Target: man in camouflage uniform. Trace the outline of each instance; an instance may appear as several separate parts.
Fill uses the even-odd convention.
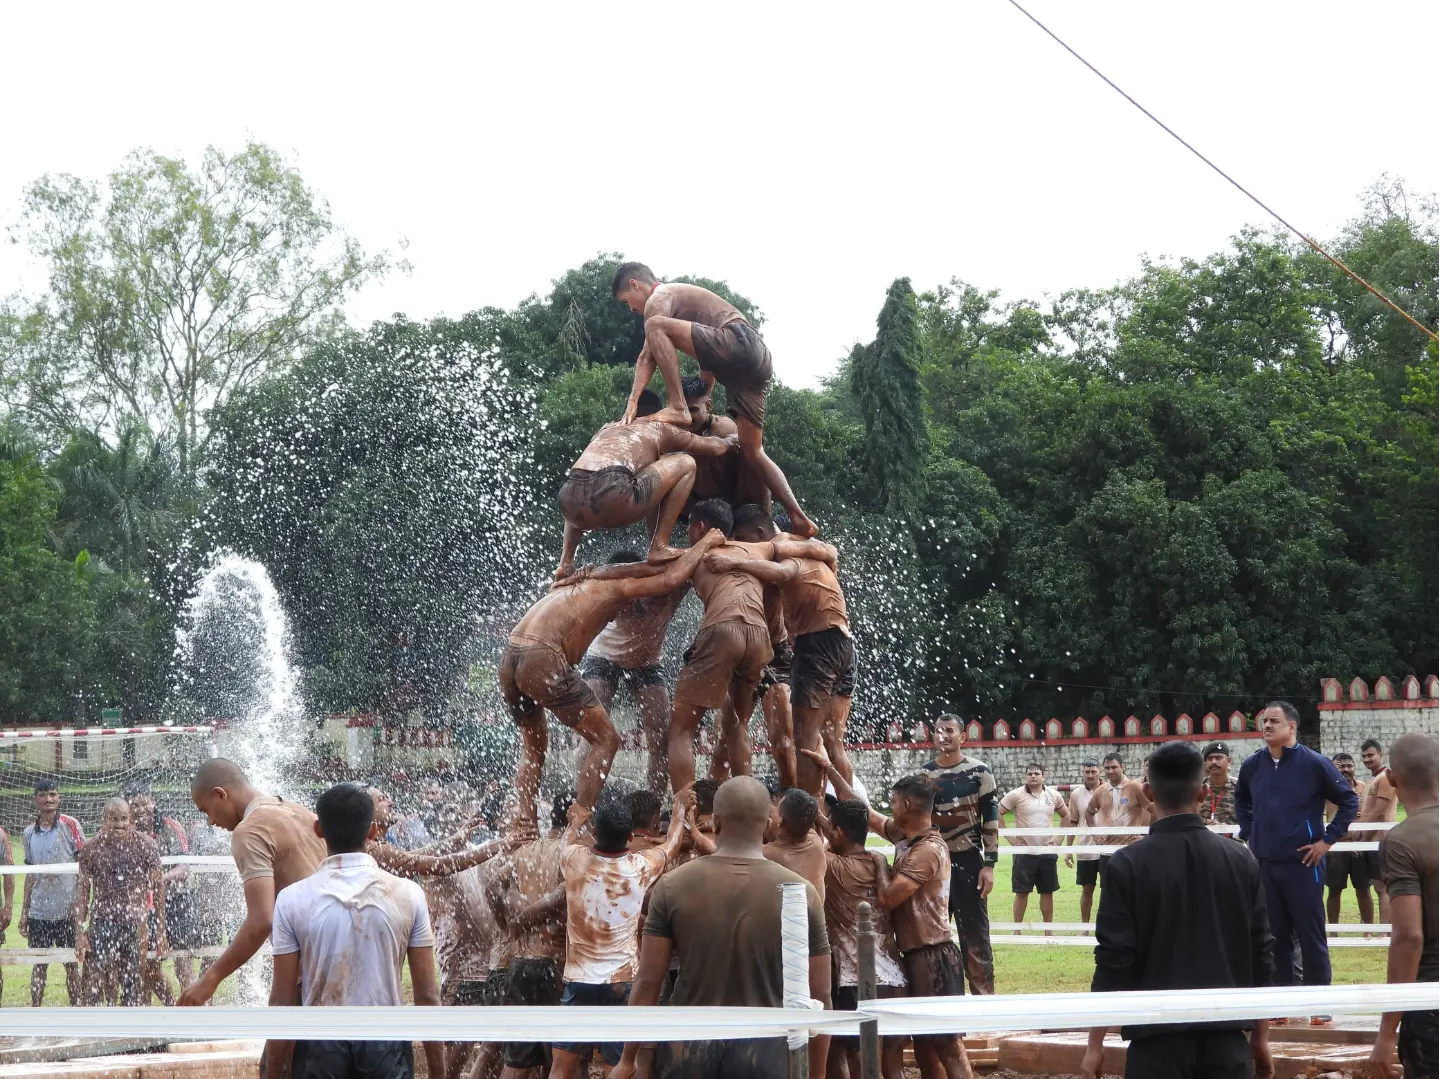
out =
[[[1228,746],[1222,742],[1213,742],[1204,749],[1204,758],[1206,775],[1201,788],[1201,815],[1206,824],[1237,824],[1234,796],[1235,782],[1229,771],[1231,760]]]

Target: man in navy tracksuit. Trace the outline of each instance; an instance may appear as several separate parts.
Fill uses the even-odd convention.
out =
[[[1259,861],[1276,952],[1275,981],[1279,985],[1294,984],[1290,953],[1292,933],[1299,941],[1305,985],[1329,985],[1331,981],[1323,899],[1326,852],[1348,829],[1358,813],[1358,798],[1330,759],[1297,743],[1298,712],[1287,702],[1271,702],[1258,717],[1267,748],[1252,754],[1241,767],[1234,794],[1240,837]],[[1329,825],[1324,824],[1323,813],[1327,801],[1339,806]]]

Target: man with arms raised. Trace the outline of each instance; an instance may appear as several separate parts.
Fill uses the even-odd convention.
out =
[[[1432,736],[1413,733],[1402,736],[1392,745],[1388,779],[1394,792],[1407,811],[1407,818],[1388,833],[1381,848],[1382,871],[1390,898],[1391,940],[1388,954],[1387,981],[1391,983],[1424,982],[1435,983],[1440,976],[1440,833],[1437,827],[1437,805],[1440,801],[1440,747]],[[1384,1014],[1368,1067],[1369,1079],[1385,1079],[1389,1074],[1389,1061],[1397,1049],[1406,1079],[1433,1079],[1440,1074],[1440,1013],[1431,1010]]]
[[[314,830],[326,843],[327,856],[312,875],[282,890],[275,901],[273,943],[275,971],[269,1006],[402,1006],[402,978],[407,963],[416,1006],[439,1006],[441,1001],[435,973],[434,938],[424,894],[416,883],[385,873],[365,851],[373,819],[373,803],[363,789],[343,783],[320,794]],[[328,1079],[345,1076],[409,1079],[414,1073],[412,1042],[404,1041],[330,1041],[268,1042],[266,1074],[279,1077],[293,1064],[293,1079]],[[443,1042],[425,1042],[427,1073],[437,1079],[445,1074]]]
[[[1265,745],[1242,764],[1236,786],[1236,806],[1242,838],[1260,863],[1269,920],[1280,951],[1289,956],[1291,936],[1298,937],[1305,985],[1329,985],[1331,978],[1323,899],[1324,859],[1330,847],[1346,832],[1358,813],[1358,798],[1330,759],[1297,742],[1298,711],[1286,701],[1268,703],[1258,716]],[[1275,984],[1288,985],[1294,982],[1293,964],[1283,959],[1276,964]],[[1327,826],[1323,821],[1323,810],[1327,799],[1340,807]],[[1320,1025],[1329,1021],[1325,1016],[1314,1016],[1311,1022]]]
[[[692,435],[685,427],[655,421],[652,415],[659,406],[659,398],[647,390],[642,394],[638,422],[625,424],[613,423],[603,425],[571,469],[557,496],[565,522],[562,556],[554,577],[559,580],[573,573],[575,552],[585,531],[623,527],[654,516],[655,522],[649,550],[650,561],[660,561],[679,556],[668,544],[670,536],[695,479],[696,464],[693,456],[723,456],[731,449],[722,439]]]
[[[668,627],[691,584],[686,580],[668,593],[634,600],[625,605],[593,640],[581,664],[581,673],[608,714],[616,693],[623,685],[639,711],[648,757],[647,775],[649,788],[663,790],[668,778],[668,747],[665,739],[671,711],[670,695],[662,673],[661,658]],[[637,553],[618,550],[607,561],[613,565],[638,563],[643,560]]]
[[[1360,803],[1358,823],[1395,822],[1397,801],[1394,788],[1387,774],[1384,751],[1376,739],[1369,739],[1362,743],[1361,760],[1372,778],[1367,782]],[[1379,901],[1379,922],[1390,924],[1389,902],[1381,867],[1381,851],[1361,851],[1366,859],[1370,877]],[[1383,830],[1371,831],[1367,830],[1356,834],[1360,840],[1369,842],[1382,841],[1386,834]]]
[[[1016,827],[1027,829],[1051,828],[1058,816],[1063,823],[1068,812],[1064,797],[1057,789],[1046,785],[1043,765],[1031,761],[1026,767],[1024,784],[1007,793],[999,803],[1000,814],[1013,813]],[[1043,922],[1054,922],[1054,894],[1058,889],[1058,853],[1015,855],[1012,860],[1013,921],[1023,923],[1030,891],[1037,890]],[[1009,840],[1015,846],[1044,848],[1058,846],[1059,837],[1021,836]]]
[[[1208,830],[1199,814],[1202,758],[1189,742],[1169,742],[1150,754],[1146,798],[1156,815],[1149,834],[1111,856],[1096,922],[1095,970],[1091,992],[1261,988],[1272,984],[1272,942],[1266,917],[1265,891],[1257,862],[1244,847]],[[1251,1021],[1126,1027],[1121,1036],[1130,1040],[1125,1066],[1127,1078],[1163,1076],[1184,1079],[1267,1079],[1273,1074],[1266,1021]],[[1081,1072],[1088,1079],[1097,1079],[1102,1070],[1105,1026],[1092,1029]],[[1248,1044],[1244,1031],[1255,1028]]]
[[[244,892],[246,915],[241,927],[216,962],[181,992],[178,1003],[183,1006],[199,1006],[209,1001],[222,981],[248,961],[272,933],[275,898],[281,890],[311,875],[326,857],[325,844],[315,830],[316,815],[295,803],[256,791],[237,764],[223,758],[214,758],[202,763],[191,782],[192,801],[213,826],[232,832],[231,850]]]
[[[762,840],[771,809],[767,789],[751,776],[737,776],[722,784],[714,801],[715,854],[690,862],[664,875],[652,891],[641,944],[638,972],[629,997],[630,1006],[656,1006],[673,953],[680,961],[670,1005],[780,1008],[784,1005],[781,930],[781,883],[804,884],[808,902],[809,986],[811,996],[829,1006],[831,962],[822,903],[813,886],[764,856]],[[788,1053],[784,1037],[698,1042],[659,1043],[656,1053],[654,1079],[774,1079],[787,1073]],[[821,1036],[810,1041],[809,1075],[823,1076],[829,1039]],[[628,1043],[611,1079],[633,1079],[639,1043]]]
[[[500,690],[522,735],[522,755],[516,777],[517,821],[534,828],[536,817],[536,801],[548,746],[547,709],[590,744],[577,778],[577,801],[585,813],[591,812],[621,740],[608,715],[575,666],[600,630],[632,600],[667,595],[691,577],[704,553],[725,540],[722,531],[709,536],[691,520],[692,547],[679,558],[661,567],[644,564],[607,566],[558,582],[524,615],[511,634],[498,666]]]
[[[1081,766],[1082,784],[1079,789],[1072,789],[1066,821],[1067,825],[1088,832],[1088,827],[1085,823],[1085,813],[1091,801],[1101,784],[1099,761],[1088,758]],[[1081,889],[1081,922],[1090,921],[1095,888],[1098,880],[1100,856],[1095,854],[1066,854],[1066,866],[1076,868],[1076,883]],[[1076,846],[1076,835],[1066,836],[1066,846]],[[1080,846],[1087,845],[1088,839],[1083,834],[1080,838]]]
[[[923,766],[938,788],[932,820],[948,846],[952,874],[949,893],[950,912],[954,919],[971,994],[994,994],[994,968],[990,937],[987,899],[994,885],[994,866],[998,857],[999,797],[993,773],[985,763],[963,753],[966,734],[960,717],[946,712],[934,722],[937,757]]]
[[[769,458],[762,444],[767,389],[772,373],[771,355],[760,336],[735,307],[711,291],[695,285],[661,283],[647,266],[630,261],[617,268],[612,289],[616,298],[645,319],[646,344],[636,362],[636,375],[623,423],[630,423],[637,413],[640,397],[658,365],[666,387],[667,405],[655,418],[682,426],[691,422],[679,370],[677,349],[695,358],[707,383],[718,381],[727,388],[727,400],[737,423],[740,448],[747,465],[787,510],[800,537],[814,536],[817,530],[800,508],[781,469]]]

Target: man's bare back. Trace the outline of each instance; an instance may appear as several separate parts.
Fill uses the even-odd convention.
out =
[[[849,630],[847,606],[836,575],[830,564],[816,559],[791,555],[785,559],[796,563],[797,571],[791,581],[778,585],[784,605],[786,621],[791,634],[795,637],[834,628]],[[784,544],[776,544],[780,557],[786,557]]]
[[[627,425],[614,422],[605,424],[591,440],[573,468],[595,471],[610,467],[623,467],[638,471],[654,463],[664,454],[696,450],[696,440],[702,437],[670,424],[653,422],[646,417]],[[703,446],[718,456],[728,452],[729,447]]]
[[[738,309],[718,295],[700,286],[683,283],[661,283],[651,294],[645,305],[644,318],[668,317],[720,329],[735,322],[749,322]]]

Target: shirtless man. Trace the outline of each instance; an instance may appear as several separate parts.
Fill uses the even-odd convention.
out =
[[[734,568],[756,575],[779,589],[794,650],[790,675],[795,744],[802,749],[819,748],[823,732],[832,727],[833,744],[840,748],[833,759],[843,775],[854,777],[843,751],[844,733],[855,682],[855,652],[850,636],[846,604],[835,573],[835,552],[831,546],[816,544],[826,558],[794,557],[795,550],[760,506],[745,506],[736,511],[735,538],[750,543],[773,541],[781,563],[738,562]],[[825,779],[811,759],[802,754],[797,761],[797,784],[818,799],[823,793]],[[707,559],[707,566],[721,561],[718,554]]]
[[[618,688],[625,687],[638,708],[648,756],[647,787],[662,791],[668,779],[666,733],[672,706],[660,663],[667,630],[690,585],[687,580],[669,593],[635,600],[625,605],[591,643],[580,670],[608,714]],[[621,550],[611,555],[609,564],[640,563],[640,555]]]
[[[711,498],[720,498],[734,507],[749,503],[757,503],[769,507],[771,503],[770,492],[761,480],[744,463],[739,448],[738,426],[732,418],[714,413],[712,398],[713,386],[698,376],[686,376],[681,382],[690,416],[688,427],[692,434],[720,438],[732,446],[732,452],[722,456],[697,458],[695,480],[686,507],[687,511],[694,503]]]
[[[622,423],[630,423],[637,414],[640,397],[658,365],[665,383],[668,406],[655,415],[661,421],[684,426],[690,422],[681,381],[677,349],[695,358],[707,383],[718,381],[727,388],[727,398],[737,423],[740,446],[744,461],[788,511],[799,536],[812,537],[818,530],[800,508],[781,469],[769,458],[762,444],[767,389],[772,373],[771,355],[760,336],[735,307],[714,293],[695,285],[661,283],[646,265],[629,261],[618,268],[611,288],[616,298],[645,319],[646,344],[637,359],[635,380]]]
[[[594,437],[570,471],[557,496],[565,522],[562,556],[554,577],[559,580],[573,573],[574,555],[585,531],[626,526],[653,517],[655,522],[649,549],[649,561],[664,561],[680,555],[667,542],[693,485],[696,469],[695,456],[721,456],[730,452],[730,445],[721,439],[692,435],[686,428],[654,421],[660,400],[651,391],[643,392],[636,423],[607,423]]]
[[[823,904],[826,894],[826,844],[815,828],[818,811],[817,800],[799,788],[789,788],[781,798],[778,807],[778,826],[774,840],[764,843],[763,850],[766,858],[779,864],[807,880],[814,886]]]
[[[694,736],[706,711],[723,705],[728,691],[733,708],[726,710],[723,734],[733,775],[749,774],[751,761],[746,725],[755,705],[756,689],[772,651],[762,576],[737,569],[739,563],[754,559],[769,565],[776,552],[773,543],[740,543],[728,539],[734,525],[730,507],[717,499],[695,505],[688,530],[693,544],[709,530],[718,529],[728,540],[714,549],[694,572],[693,584],[705,607],[705,614],[676,685],[674,711],[669,735],[670,775],[674,791],[692,786],[695,777]],[[718,554],[725,557],[715,568],[707,561]]]
[[[534,828],[538,791],[548,744],[545,709],[583,736],[590,746],[577,778],[578,803],[586,813],[591,812],[620,740],[607,712],[574,666],[601,629],[630,601],[670,593],[691,576],[705,553],[725,540],[722,532],[707,536],[691,522],[692,547],[678,559],[661,567],[645,564],[609,566],[559,582],[527,612],[515,628],[500,659],[498,675],[501,691],[522,735],[522,756],[516,778],[518,824]]]
[[[1143,816],[1149,805],[1141,782],[1126,776],[1123,761],[1118,752],[1111,752],[1104,757],[1102,762],[1104,781],[1091,797],[1083,815],[1087,827],[1121,827],[1141,824]],[[1140,835],[1106,835],[1101,836],[1098,845],[1121,846],[1136,842]],[[1101,855],[1099,859],[1099,880],[1103,889],[1109,855]]]
[[[1372,777],[1365,785],[1357,821],[1362,822],[1395,822],[1397,801],[1394,785],[1388,775],[1384,752],[1377,740],[1369,739],[1362,743],[1361,761]],[[1365,851],[1364,856],[1379,903],[1379,923],[1390,924],[1390,903],[1381,868],[1381,851]],[[1383,841],[1385,831],[1367,831],[1357,833],[1358,840],[1370,842]]]

